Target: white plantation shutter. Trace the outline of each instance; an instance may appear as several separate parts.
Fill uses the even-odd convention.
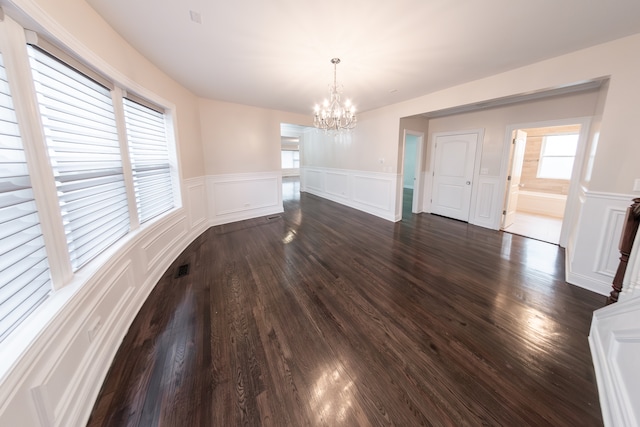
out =
[[[129,218],[125,186],[114,110],[110,91],[84,75],[33,46],[29,46],[29,54],[41,117],[52,168],[54,173],[72,268],[75,271],[106,249],[129,231]]]
[[[140,223],[143,223],[174,207],[174,202],[171,173],[164,114],[141,104],[130,99],[124,98],[124,107],[128,144],[132,168],[137,208]]]
[[[0,342],[50,294],[52,287],[46,253],[24,151],[2,58],[0,54]]]

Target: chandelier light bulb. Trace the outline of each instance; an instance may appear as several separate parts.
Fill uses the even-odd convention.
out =
[[[354,128],[356,124],[355,108],[349,99],[345,100],[344,106],[340,104],[340,94],[342,88],[337,85],[336,72],[337,74],[337,66],[340,62],[340,58],[334,58],[330,61],[334,66],[334,76],[333,83],[330,87],[330,95],[329,100],[325,99],[320,109],[317,104],[314,109],[314,127],[328,131],[350,130]]]

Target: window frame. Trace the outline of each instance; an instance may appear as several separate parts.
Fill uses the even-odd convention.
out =
[[[135,206],[129,217],[131,222],[129,231],[96,257],[76,271],[72,271],[56,190],[55,179],[49,160],[27,48],[29,41],[33,41],[33,33],[8,16],[0,22],[0,50],[4,57],[10,89],[15,105],[15,112],[24,144],[24,149],[44,240],[51,276],[52,290],[49,297],[0,343],[7,351],[5,360],[0,362],[0,376],[11,368],[14,357],[18,357],[34,340],[45,325],[49,324],[77,291],[99,279],[99,271],[113,265],[122,250],[130,246],[132,239],[139,239],[141,227],[137,221]],[[111,96],[114,105],[125,181],[132,175],[127,169],[129,163],[124,126],[124,114],[119,105],[125,92],[122,87],[130,86],[156,104],[164,106],[171,172],[174,207],[150,220],[145,226],[164,221],[182,206],[181,170],[178,166],[177,141],[175,130],[175,106],[116,73],[119,78],[109,77],[97,71],[92,71],[111,82]],[[88,70],[100,69],[89,64],[88,60],[74,60],[76,63],[67,65],[79,71],[75,64]],[[133,193],[133,184],[127,183],[127,196]],[[103,68],[111,70],[105,62],[99,62]],[[57,50],[66,55],[67,48]],[[62,62],[67,62],[56,55],[52,55]],[[128,196],[127,205],[132,206]],[[88,52],[81,49],[83,55]],[[72,289],[60,292],[64,288]]]
[[[285,170],[298,169],[300,168],[300,151],[299,149],[289,148],[282,148],[281,151],[281,169]],[[292,156],[292,161],[293,167],[289,168],[284,166],[282,160],[282,156],[284,152],[290,152],[294,153]],[[295,166],[295,165],[297,161],[298,166]],[[297,152],[297,157],[296,155]]]

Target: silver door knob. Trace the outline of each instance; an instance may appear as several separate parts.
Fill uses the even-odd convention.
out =
[[[470,181],[466,181],[466,185],[470,185],[472,183]]]

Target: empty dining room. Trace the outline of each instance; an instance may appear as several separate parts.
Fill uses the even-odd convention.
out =
[[[363,426],[376,425],[634,426],[640,418],[637,400],[640,305],[640,241],[627,226],[640,193],[640,145],[634,139],[640,93],[640,2],[625,0],[610,4],[572,0],[516,4],[507,0],[432,2],[328,1],[322,5],[286,1],[203,2],[100,0],[0,0],[0,426]],[[506,225],[516,186],[521,209],[526,195],[547,195],[532,179],[570,162],[552,182],[561,186],[562,206],[553,239],[528,238]],[[571,125],[571,147],[540,143],[540,149],[525,155],[528,177],[516,184],[513,165],[518,131],[529,130],[533,147],[534,128],[566,134]]]

